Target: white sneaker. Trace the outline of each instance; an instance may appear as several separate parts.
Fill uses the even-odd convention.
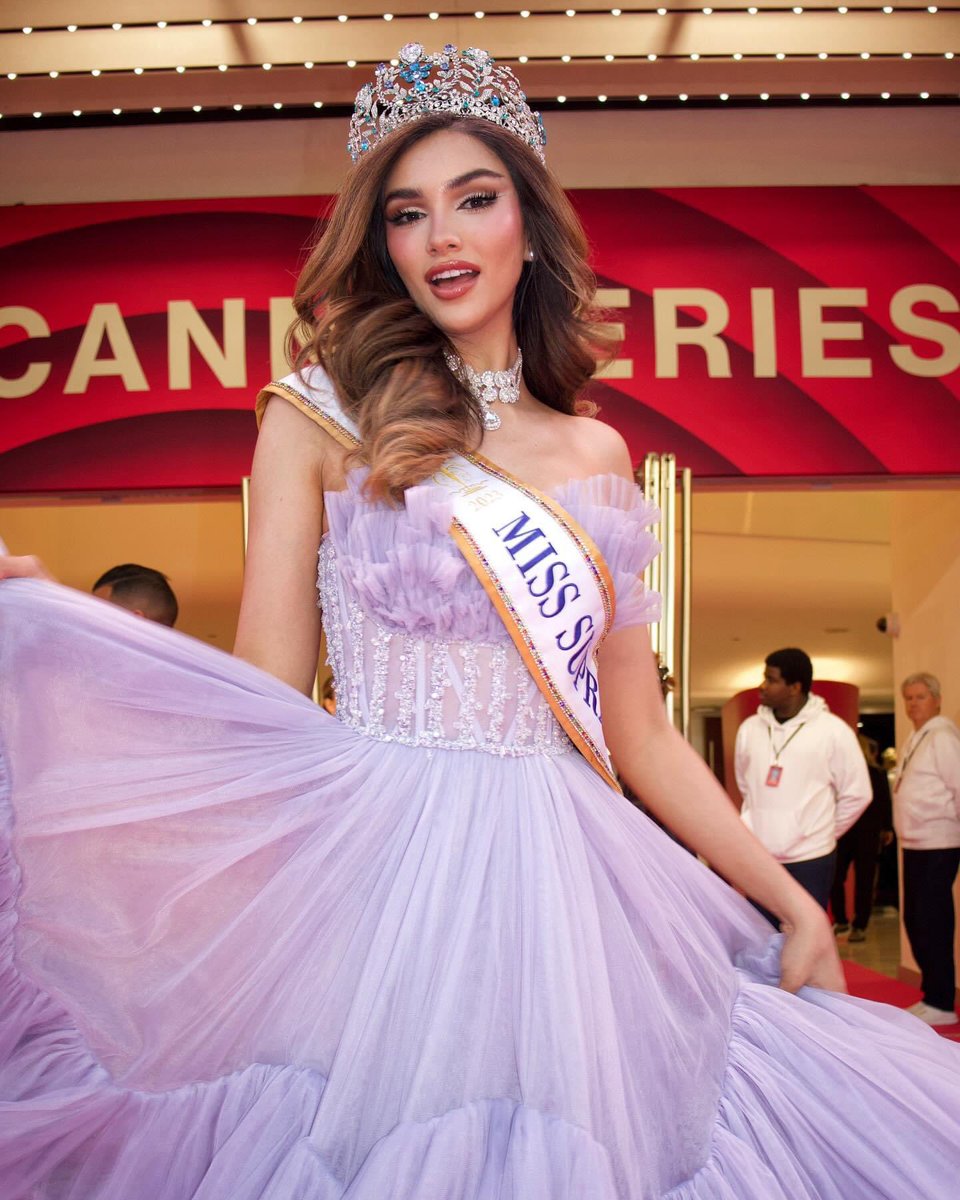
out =
[[[922,1001],[907,1010],[930,1026],[945,1026],[957,1024],[959,1019],[955,1011],[938,1009]]]

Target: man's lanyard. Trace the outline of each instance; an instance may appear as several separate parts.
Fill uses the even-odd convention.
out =
[[[929,734],[930,730],[926,728],[903,762],[894,785],[894,792],[898,791],[901,783],[909,765],[925,738]]]
[[[771,750],[773,754],[773,763],[770,767],[764,784],[769,787],[778,787],[783,775],[783,767],[779,765],[779,759],[786,748],[805,726],[806,722],[802,722],[790,735],[776,751],[773,746],[772,728],[768,725],[767,727]]]

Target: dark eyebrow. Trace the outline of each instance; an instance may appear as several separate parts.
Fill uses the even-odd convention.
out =
[[[500,180],[504,179],[503,174],[488,168],[478,168],[451,179],[442,185],[442,191],[453,191],[465,186],[482,177]],[[420,189],[412,188],[400,188],[392,191],[385,196],[384,201],[385,205],[394,200],[401,200],[412,201],[422,199],[424,195]]]

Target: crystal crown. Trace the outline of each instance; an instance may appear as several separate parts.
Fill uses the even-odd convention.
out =
[[[546,137],[540,113],[532,111],[514,73],[480,48],[459,49],[447,44],[440,53],[428,55],[420,43],[408,43],[400,49],[397,68],[381,62],[376,69],[375,82],[366,84],[357,95],[350,125],[348,150],[354,162],[364,153],[397,128],[430,113],[451,113],[458,116],[483,118],[511,132],[532,148],[543,162]]]

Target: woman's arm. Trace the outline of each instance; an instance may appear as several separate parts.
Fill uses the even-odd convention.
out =
[[[267,405],[258,439],[251,478],[249,531],[242,600],[234,653],[309,695],[315,680],[321,632],[316,589],[317,553],[322,531],[323,511],[323,468],[328,452],[327,435],[292,405],[276,398]]]
[[[613,759],[630,788],[683,842],[705,857],[724,878],[782,919],[787,938],[781,962],[781,986],[793,992],[804,983],[845,992],[845,984],[830,926],[821,907],[769,854],[744,825],[730,800],[704,762],[667,720],[646,629],[641,626],[613,632],[602,645],[598,662],[604,733]]]

